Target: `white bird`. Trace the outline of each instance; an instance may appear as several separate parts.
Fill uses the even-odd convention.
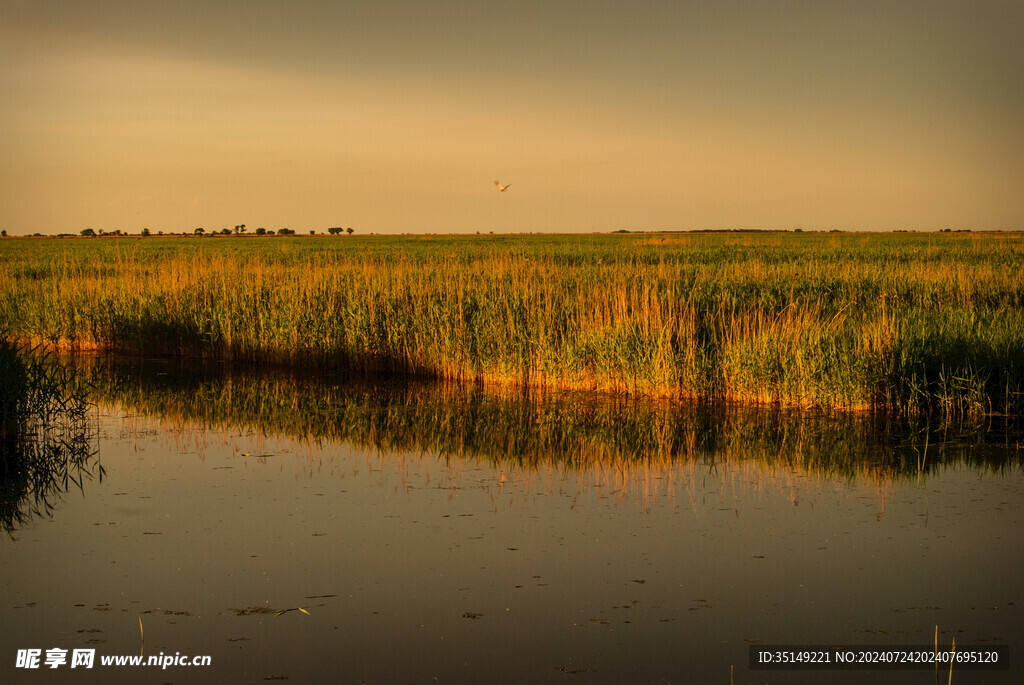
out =
[[[505,192],[511,185],[511,183],[503,185],[497,180],[493,182],[500,192]]]

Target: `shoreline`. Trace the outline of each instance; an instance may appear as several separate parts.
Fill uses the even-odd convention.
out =
[[[465,387],[483,387],[501,392],[514,391],[537,392],[544,396],[550,394],[605,398],[611,400],[666,402],[781,411],[793,411],[831,415],[867,415],[878,414],[910,417],[928,415],[923,412],[910,413],[895,411],[889,407],[866,404],[847,406],[836,403],[787,403],[777,400],[737,396],[711,396],[694,393],[655,391],[648,389],[633,391],[621,386],[578,383],[554,382],[547,378],[532,382],[517,378],[452,376],[431,372],[371,371],[335,364],[319,365],[314,359],[292,362],[275,359],[238,358],[217,354],[180,354],[156,353],[142,354],[128,350],[71,342],[63,339],[56,344],[38,338],[30,339],[23,338],[12,341],[27,349],[71,357],[110,357],[131,361],[154,360],[228,364],[241,369],[261,367],[270,367],[286,373],[309,374],[328,372],[370,383],[404,381]],[[978,416],[982,418],[1014,418],[1016,414],[989,412]]]

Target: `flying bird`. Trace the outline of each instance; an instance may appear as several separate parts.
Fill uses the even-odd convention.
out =
[[[503,185],[497,180],[493,182],[500,192],[505,192],[511,185],[511,183]]]

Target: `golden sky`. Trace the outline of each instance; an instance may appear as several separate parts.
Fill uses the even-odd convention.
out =
[[[1024,221],[1024,3],[1018,0],[808,1],[565,0],[492,2],[398,0],[98,1],[82,3],[0,0],[0,226],[12,234],[78,232],[82,229],[187,231],[248,225],[309,231],[349,225],[361,233],[585,231],[738,228],[881,230],[1023,229]],[[493,181],[513,184],[500,194]]]

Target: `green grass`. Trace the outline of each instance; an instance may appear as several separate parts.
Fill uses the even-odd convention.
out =
[[[208,357],[311,366],[368,375],[395,374],[668,397],[957,416],[1020,412],[1024,398],[1024,237],[1020,234],[727,234],[540,236],[20,239],[0,243],[0,321],[19,339],[69,348]]]

